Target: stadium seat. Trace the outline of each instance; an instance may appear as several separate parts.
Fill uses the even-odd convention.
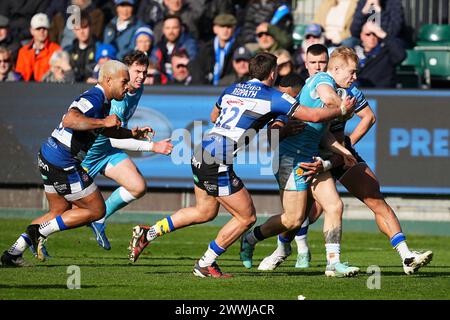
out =
[[[445,51],[444,49],[440,50],[426,50],[419,48],[421,47],[416,47],[416,50],[419,50],[423,52],[425,56],[426,66],[430,71],[430,75],[432,80],[450,80],[450,46]]]
[[[417,46],[450,46],[450,25],[430,24],[424,24],[419,30],[417,42]]]
[[[407,57],[397,69],[396,73],[399,81],[399,88],[430,88],[430,72],[426,64],[425,54],[421,51],[411,50],[407,50]]]
[[[298,24],[294,26],[293,34],[292,35],[293,39],[293,43],[296,48],[300,47],[302,44],[304,34],[306,27],[306,25],[304,24]]]

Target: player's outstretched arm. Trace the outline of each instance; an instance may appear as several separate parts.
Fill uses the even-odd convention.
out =
[[[353,111],[355,106],[356,99],[347,97],[348,98],[343,99],[341,104],[339,108],[312,108],[305,106],[299,106],[295,112],[294,111],[293,117],[299,120],[313,122],[322,122],[330,120],[339,116],[344,115]]]
[[[162,154],[166,155],[170,154],[173,148],[173,145],[169,139],[161,140],[163,141],[152,142],[144,140],[130,139],[118,139],[110,138],[111,145],[116,148],[123,150],[132,151],[149,152],[153,152]]]
[[[84,131],[96,129],[107,128],[116,128],[120,127],[121,123],[120,119],[115,115],[110,115],[103,119],[90,118],[86,116],[76,108],[71,108],[65,115],[62,121],[62,125],[66,128],[78,131]]]

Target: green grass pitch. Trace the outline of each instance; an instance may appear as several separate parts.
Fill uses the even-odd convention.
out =
[[[309,242],[312,252],[312,267],[306,270],[294,269],[295,253],[276,270],[271,272],[261,272],[256,269],[257,265],[265,255],[271,252],[275,245],[275,238],[267,240],[257,246],[255,253],[256,266],[250,270],[244,268],[238,258],[239,243],[235,243],[218,261],[223,271],[235,274],[233,279],[200,279],[191,274],[193,265],[206,249],[208,244],[215,236],[220,227],[209,225],[195,226],[179,230],[155,241],[149,245],[135,264],[128,264],[127,249],[133,223],[109,223],[107,230],[112,246],[112,251],[106,251],[97,246],[90,228],[84,227],[56,234],[49,238],[48,249],[53,258],[43,263],[39,262],[27,251],[25,258],[36,263],[33,268],[0,268],[0,299],[12,300],[17,299],[141,299],[182,300],[186,299],[201,300],[245,300],[249,299],[276,300],[296,300],[300,294],[309,299],[369,299],[373,300],[394,299],[450,299],[450,264],[449,237],[408,235],[408,244],[413,249],[431,249],[434,253],[433,261],[416,275],[404,276],[399,257],[382,234],[349,232],[344,232],[341,259],[361,268],[361,274],[355,278],[325,278],[325,258],[322,234],[317,231],[310,231]],[[0,219],[0,249],[5,251],[25,228],[30,220],[18,219]],[[70,265],[79,265],[81,290],[69,290],[66,285],[71,274],[67,271]],[[381,270],[380,289],[368,289],[367,284],[371,279],[365,270],[372,265],[377,265]]]

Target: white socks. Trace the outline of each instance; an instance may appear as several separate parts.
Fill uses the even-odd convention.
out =
[[[340,244],[338,243],[327,243],[329,244],[325,244],[326,249],[327,263],[328,264],[332,264],[341,262],[340,261]]]

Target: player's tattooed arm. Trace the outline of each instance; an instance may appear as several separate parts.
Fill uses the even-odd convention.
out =
[[[78,131],[84,131],[96,129],[116,127],[120,127],[121,123],[117,115],[110,115],[103,119],[99,119],[87,117],[81,112],[75,108],[71,108],[65,115],[63,118],[62,123],[65,128],[69,128]]]

